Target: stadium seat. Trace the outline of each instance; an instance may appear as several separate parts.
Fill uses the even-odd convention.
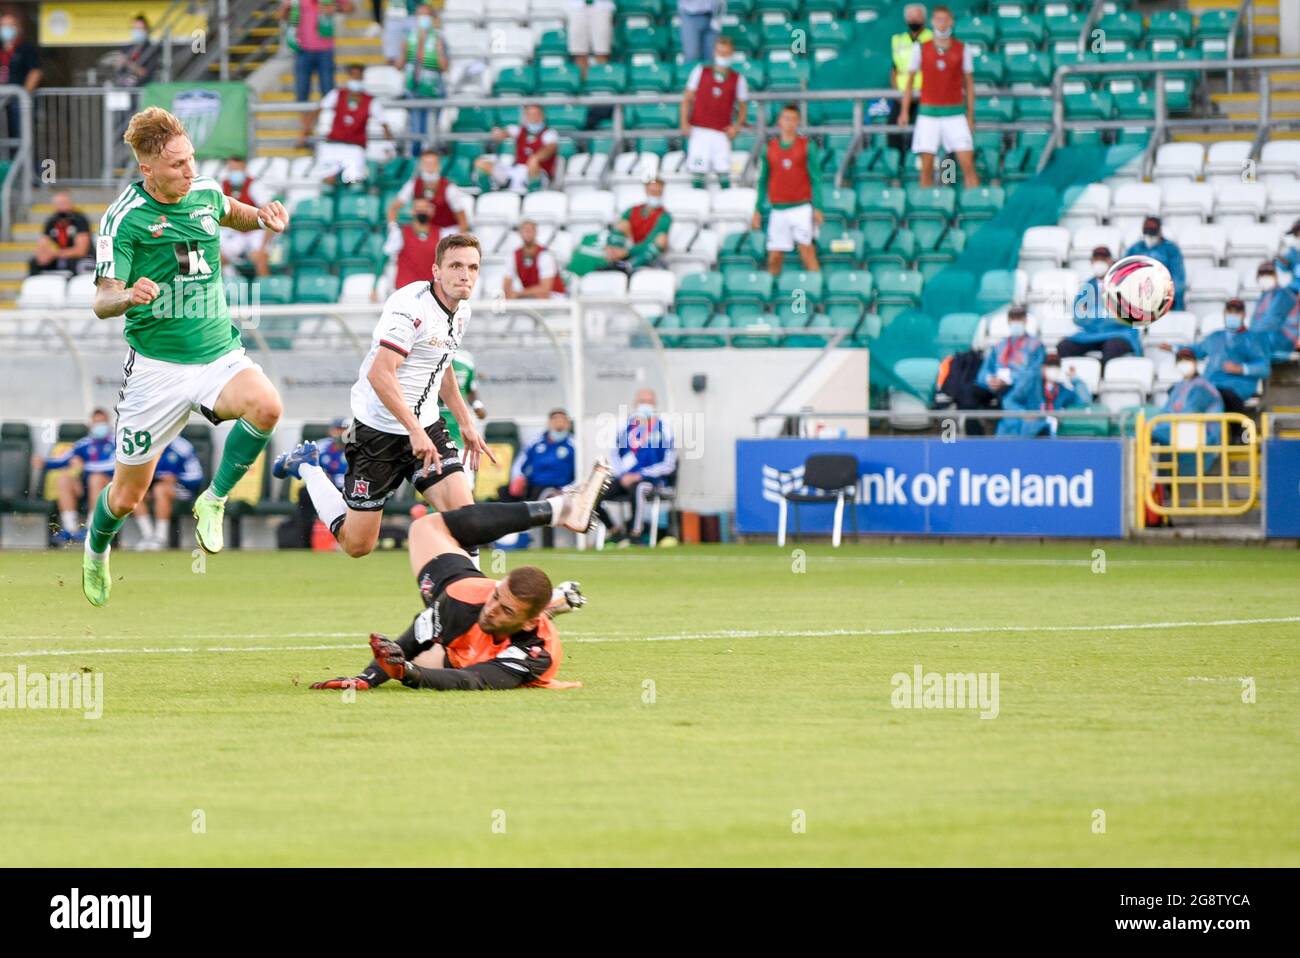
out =
[[[67,275],[61,274],[39,274],[26,277],[22,282],[17,301],[18,307],[24,309],[62,309],[66,302]]]
[[[1099,224],[1108,217],[1111,203],[1111,191],[1109,186],[1104,183],[1093,183],[1085,185],[1067,188],[1063,193],[1061,225],[1071,228],[1088,224]]]
[[[1171,311],[1158,322],[1151,324],[1146,331],[1145,340],[1148,345],[1167,343],[1174,345],[1185,345],[1195,342],[1198,321],[1196,315],[1189,311]]]
[[[334,213],[333,203],[328,200],[318,197],[313,197],[302,200],[291,209],[291,222],[294,230],[321,231],[329,229],[333,221]]]
[[[1248,140],[1226,140],[1210,144],[1206,156],[1204,174],[1207,181],[1215,183],[1239,183],[1248,169],[1252,143]]]
[[[680,314],[682,306],[699,305],[707,306],[710,315],[722,303],[724,294],[724,284],[723,275],[718,272],[703,272],[686,275],[680,278],[676,293],[677,310]]]
[[[752,188],[734,186],[728,189],[721,190],[711,196],[711,218],[715,224],[730,222],[740,224],[741,229],[749,229],[756,203],[756,190]]]
[[[293,279],[288,276],[271,276],[257,279],[253,284],[255,288],[252,293],[255,302],[259,302],[265,305],[287,305],[293,303]]]
[[[986,221],[996,215],[1005,203],[1005,195],[1002,187],[981,185],[977,187],[963,187],[958,194],[957,215],[964,228],[969,229],[970,225]]]
[[[65,306],[69,309],[90,309],[93,305],[96,290],[94,273],[82,273],[73,276],[67,280],[65,291]]]
[[[988,270],[981,275],[979,287],[976,294],[976,307],[979,312],[985,313],[1014,304],[1024,304],[1027,298],[1028,284],[1028,274],[1021,270]]]
[[[1214,211],[1215,191],[1211,183],[1193,182],[1177,179],[1159,181],[1162,195],[1161,214],[1165,230],[1175,230],[1182,225],[1197,225],[1210,219]]]
[[[1092,251],[1099,246],[1105,246],[1110,252],[1112,256],[1117,258],[1122,252],[1120,231],[1116,228],[1109,226],[1080,226],[1073,230],[1068,258],[1069,267],[1082,273],[1087,271],[1092,258]]]
[[[1214,268],[1194,271],[1188,275],[1188,287],[1183,298],[1189,309],[1195,304],[1220,303],[1238,295],[1241,285],[1241,277],[1236,270],[1228,268]]]
[[[541,225],[559,227],[568,221],[569,209],[569,199],[565,192],[553,190],[542,190],[527,194],[521,203],[520,215],[521,219],[530,219]]]
[[[1155,370],[1153,362],[1145,357],[1123,356],[1111,360],[1107,363],[1098,390],[1099,397],[1105,406],[1113,411],[1119,411],[1134,405],[1145,404],[1154,388]]]
[[[1267,210],[1268,204],[1268,189],[1264,184],[1257,182],[1223,182],[1214,185],[1215,198],[1214,215],[1216,222],[1225,226],[1248,225],[1257,223]]]
[[[1300,140],[1281,140],[1275,139],[1267,142],[1262,147],[1257,168],[1257,177],[1261,182],[1272,183],[1280,181],[1289,183],[1300,177]]]
[[[874,277],[870,272],[862,270],[832,272],[826,282],[826,301],[829,307],[839,304],[852,303],[864,310],[870,306],[874,298]]]
[[[518,194],[508,191],[493,191],[478,196],[472,220],[476,224],[500,224],[513,227],[520,219],[521,199]]]
[[[680,222],[701,225],[710,221],[710,209],[711,197],[707,190],[694,188],[687,185],[665,186],[663,198],[664,208],[673,217],[674,223]]]
[[[1158,183],[1163,180],[1187,180],[1194,181],[1200,178],[1204,168],[1205,150],[1203,144],[1192,142],[1169,142],[1158,146],[1152,177]]]
[[[1149,39],[1158,38],[1167,38],[1177,41],[1180,46],[1185,45],[1193,37],[1194,27],[1191,13],[1183,10],[1164,10],[1151,13],[1145,36]]]
[[[957,193],[954,189],[946,187],[923,187],[916,185],[906,187],[907,217],[909,221],[928,219],[937,219],[946,221],[952,218],[955,209]]]
[[[894,305],[919,306],[923,285],[923,279],[920,273],[914,270],[892,268],[888,267],[872,271],[877,292],[877,306]]]
[[[1253,267],[1263,260],[1273,258],[1280,246],[1281,234],[1276,226],[1265,223],[1238,224],[1227,230],[1228,242],[1227,256],[1232,267],[1240,269],[1242,265]]]
[[[774,279],[768,272],[742,269],[728,269],[724,274],[724,298],[726,306],[751,305],[764,310],[771,300],[774,287]]]
[[[809,312],[819,305],[823,299],[825,278],[822,273],[798,270],[782,273],[778,278],[774,302],[797,306],[804,302]]]
[[[662,269],[640,269],[633,273],[628,283],[627,292],[629,296],[653,296],[656,304],[653,308],[643,304],[638,304],[633,307],[644,316],[648,317],[662,313],[674,304],[676,279],[670,270]]]
[[[1178,243],[1183,254],[1185,267],[1190,271],[1217,267],[1225,258],[1227,249],[1227,231],[1217,223],[1185,227],[1179,231]]]
[[[1045,269],[1032,274],[1029,281],[1028,302],[1029,307],[1036,310],[1040,315],[1046,315],[1047,311],[1069,311],[1081,286],[1080,277],[1071,269]]]
[[[935,341],[937,355],[941,358],[952,353],[971,349],[982,317],[977,313],[948,313],[940,319]]]
[[[343,278],[339,298],[340,304],[353,304],[362,305],[371,303],[371,294],[375,287],[377,277],[372,273],[354,273]]]
[[[892,227],[903,219],[908,196],[904,189],[873,182],[859,183],[856,189],[860,221],[864,224],[873,221],[887,221]]]
[[[340,300],[341,280],[337,276],[310,273],[305,275],[300,274],[296,277],[294,295],[296,302],[306,304],[335,304]]]
[[[1069,254],[1071,237],[1070,230],[1061,226],[1036,226],[1025,230],[1021,244],[1020,259],[1020,267],[1031,273],[1037,269],[1059,267],[1064,264]]]

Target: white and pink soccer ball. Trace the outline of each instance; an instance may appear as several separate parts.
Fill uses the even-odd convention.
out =
[[[1142,255],[1132,255],[1120,259],[1112,264],[1102,280],[1102,292],[1107,313],[1122,322],[1137,327],[1145,327],[1164,316],[1172,307],[1175,295],[1174,283],[1168,269],[1156,259]]]

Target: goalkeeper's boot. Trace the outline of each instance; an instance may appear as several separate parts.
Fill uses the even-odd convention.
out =
[[[107,553],[101,558],[96,557],[87,552],[83,552],[83,592],[90,603],[98,608],[107,604],[111,587],[111,577],[109,565],[109,557]]]
[[[377,662],[390,679],[401,681],[405,678],[407,670],[407,661],[404,653],[398,644],[389,640],[382,634],[372,633],[370,637],[370,646]]]
[[[224,546],[224,513],[225,499],[214,496],[210,487],[195,498],[192,512],[196,520],[195,538],[198,543],[208,554],[215,554],[221,552]]]
[[[592,525],[596,508],[612,487],[612,469],[607,459],[603,457],[597,459],[591,472],[582,484],[564,492],[564,501],[561,507],[560,525],[580,534],[587,532]]]
[[[304,464],[319,465],[319,450],[315,442],[304,442],[295,447],[292,451],[282,454],[275,459],[272,468],[272,473],[275,478],[282,479],[289,477],[300,478],[299,468]]]
[[[341,677],[311,684],[310,688],[317,690],[346,689],[367,690],[371,688],[368,680],[361,676]]]

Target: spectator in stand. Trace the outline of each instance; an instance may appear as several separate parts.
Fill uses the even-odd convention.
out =
[[[684,64],[690,64],[702,62],[709,52],[715,49],[715,42],[719,36],[720,20],[725,11],[725,0],[677,0],[677,8],[680,21],[680,38]]]
[[[66,192],[58,192],[52,199],[55,212],[48,217],[36,244],[35,254],[29,261],[29,273],[33,275],[46,271],[88,272],[94,270],[94,255],[91,249],[91,227],[85,215],[75,209],[71,196]]]
[[[334,20],[336,13],[350,13],[351,0],[282,0],[278,17],[285,25],[284,41],[295,57],[294,71],[295,99],[298,103],[310,100],[312,74],[316,76],[322,100],[334,89],[335,65],[334,47],[335,25]],[[297,143],[298,148],[305,147],[317,116],[309,111],[303,113],[303,127]]]
[[[768,214],[767,244],[768,256],[768,271],[774,275],[780,275],[785,254],[797,248],[805,271],[821,271],[814,247],[815,229],[823,223],[819,148],[809,138],[798,135],[799,109],[795,104],[785,104],[778,117],[778,135],[769,140],[762,155],[757,185],[757,208],[753,216],[753,229],[761,229],[764,213]]]
[[[153,510],[152,517],[144,499],[136,506],[134,517],[143,535],[138,548],[145,551],[157,551],[166,547],[173,506],[180,492],[189,500],[201,490],[204,478],[203,470],[192,444],[185,437],[178,436],[166,448],[158,460],[151,489]]]
[[[1176,354],[1176,368],[1181,377],[1171,388],[1159,414],[1182,413],[1202,414],[1224,412],[1224,403],[1221,394],[1211,382],[1199,374],[1196,352],[1190,347],[1180,347]],[[1169,422],[1162,422],[1153,427],[1152,436],[1155,443],[1161,445],[1170,445],[1170,435]],[[1207,429],[1206,443],[1216,446],[1219,442],[1219,425],[1212,424]],[[1181,469],[1180,474],[1189,474]]]
[[[441,157],[436,151],[426,150],[420,158],[418,167],[411,179],[402,187],[390,203],[387,212],[387,220],[390,226],[397,223],[401,209],[418,198],[427,199],[431,205],[431,225],[436,228],[439,239],[446,230],[466,233],[471,231],[467,214],[472,207],[472,201],[458,186],[441,176]]]
[[[535,501],[555,494],[575,481],[576,450],[572,438],[572,424],[567,412],[557,407],[550,412],[547,429],[520,451],[513,464],[509,484],[498,489],[498,499],[502,501]],[[542,545],[547,548],[553,546],[553,529],[544,526],[541,531]]]
[[[420,0],[378,0],[383,3],[382,30],[382,53],[385,60],[399,67],[404,66],[403,52],[411,35],[416,29],[416,22],[419,7],[428,5]]]
[[[1260,379],[1267,377],[1271,369],[1269,345],[1265,336],[1251,331],[1247,328],[1244,302],[1240,299],[1231,299],[1225,305],[1224,328],[1211,333],[1190,347],[1196,359],[1202,363],[1203,376],[1219,391],[1225,412],[1246,413],[1245,401],[1256,394]],[[1170,351],[1174,348],[1169,344],[1163,342],[1159,348]]]
[[[891,54],[890,85],[901,92],[905,89],[912,72],[912,64],[915,48],[920,44],[933,39],[933,33],[926,25],[926,6],[920,3],[909,3],[904,8],[903,13],[906,30],[891,36]],[[900,114],[902,99],[887,100],[886,122],[893,124]],[[890,134],[889,145],[903,153],[907,151],[902,134]],[[918,74],[912,78],[913,97],[920,92],[923,78]]]
[[[673,432],[668,422],[658,416],[655,392],[650,389],[642,389],[636,394],[634,408],[626,424],[618,436],[616,449],[610,458],[616,482],[604,501],[630,501],[634,503],[632,527],[629,534],[621,524],[614,521],[602,502],[596,513],[609,530],[612,541],[620,542],[645,535],[649,493],[654,489],[668,486],[674,479],[677,468],[677,454]]]
[[[1175,285],[1174,310],[1182,310],[1186,285],[1186,276],[1183,258],[1179,247],[1173,242],[1163,237],[1161,220],[1157,217],[1151,216],[1144,220],[1142,228],[1142,238],[1130,246],[1124,256],[1143,255],[1156,259],[1168,268]]]
[[[921,156],[920,186],[933,187],[935,156],[940,148],[958,158],[964,186],[977,186],[981,184],[975,170],[972,131],[975,124],[975,104],[972,49],[952,36],[954,17],[946,6],[936,6],[931,17],[932,39],[914,45],[908,72],[902,87],[903,97],[899,115],[900,124],[906,126],[911,118],[916,78],[921,78],[919,102],[911,150]]]
[[[412,283],[430,281],[441,230],[433,226],[433,205],[430,200],[420,197],[415,200],[412,221],[405,225],[390,224],[388,235],[383,250],[387,259],[386,271],[391,271],[394,276],[393,288],[398,290]],[[372,301],[377,301],[377,290],[372,295]]]
[[[529,219],[519,223],[518,231],[522,242],[510,259],[509,271],[502,280],[502,294],[507,299],[567,299],[566,288],[555,257],[548,249],[537,242],[537,224]]]
[[[602,64],[608,62],[612,44],[614,0],[569,0],[567,23],[568,50],[580,71],[584,82],[588,71],[589,56]]]
[[[625,261],[629,273],[647,266],[662,266],[662,256],[667,252],[668,237],[672,222],[671,214],[663,207],[664,182],[657,176],[646,184],[646,197],[643,202],[632,207],[623,213],[614,228],[628,239],[631,245],[618,253],[616,258]]]
[[[730,37],[720,36],[713,45],[713,61],[711,65],[697,64],[689,75],[680,110],[680,127],[688,133],[686,166],[696,188],[704,188],[708,173],[716,174],[723,189],[730,188],[732,142],[745,122],[749,92],[745,78],[733,68],[734,44]]]
[[[158,65],[159,53],[158,46],[150,42],[148,20],[142,15],[137,15],[132,22],[131,44],[123,50],[113,51],[102,63],[114,71],[112,84],[119,87],[136,87],[148,84],[152,79]]]
[[[78,507],[84,496],[87,503],[94,503],[104,488],[111,481],[115,468],[115,442],[107,411],[99,407],[92,412],[88,435],[78,441],[62,454],[43,459],[37,458],[37,466],[43,470],[62,470],[57,480],[57,497],[61,527],[55,538],[59,542],[83,541],[86,533],[81,528]],[[78,473],[68,469],[74,459],[82,465]]]
[[[574,249],[568,267],[568,271],[579,277],[591,272],[603,270],[618,270],[626,273],[630,271],[628,256],[630,244],[629,238],[614,225],[608,228],[584,235]]]
[[[1261,336],[1273,354],[1288,355],[1297,350],[1300,337],[1300,319],[1297,296],[1290,288],[1279,286],[1276,265],[1271,261],[1264,261],[1257,269],[1257,284],[1261,291],[1250,320],[1249,327],[1251,332]]]
[[[1027,312],[1024,306],[1012,306],[1008,311],[1008,336],[989,350],[973,382],[968,383],[957,401],[958,409],[989,409],[998,407],[1002,398],[1021,376],[1035,375],[1045,356],[1045,350],[1041,340],[1027,333]],[[970,435],[984,435],[984,425],[979,419],[969,419],[965,431]]]
[[[1025,371],[1002,400],[1003,411],[1042,411],[1046,412],[1082,408],[1088,403],[1086,386],[1080,391],[1081,382],[1068,376],[1061,366],[1059,354],[1052,352],[1046,354],[1040,367]],[[1000,419],[996,435],[1026,438],[1042,436],[1055,436],[1059,423],[1056,417],[1048,416],[1042,419],[1011,417]]]
[[[221,253],[223,266],[233,268],[246,261],[251,262],[258,277],[269,276],[269,246],[275,234],[265,230],[242,232],[224,227],[221,232]],[[275,199],[271,191],[248,175],[246,160],[241,156],[228,158],[222,186],[223,193],[244,203],[260,208]]]
[[[547,126],[544,112],[539,105],[531,104],[523,108],[523,125],[512,124],[505,128],[493,128],[490,141],[495,145],[508,138],[515,140],[514,155],[484,154],[475,160],[474,169],[485,178],[484,189],[507,188],[521,194],[527,193],[532,186],[547,184],[554,179],[559,135]]]
[[[37,48],[22,36],[19,19],[11,12],[0,16],[0,85],[20,85],[29,93],[34,92],[40,84],[43,74],[39,64]],[[6,104],[7,136],[17,138],[20,134],[20,107],[16,98],[9,98]]]
[[[1287,288],[1300,297],[1300,220],[1297,220],[1291,227],[1284,238],[1284,250],[1275,261],[1276,268],[1286,271],[1290,277]]]
[[[332,90],[321,99],[321,112],[332,111],[333,119],[325,141],[317,145],[317,159],[328,171],[323,182],[332,186],[340,177],[346,184],[364,181],[368,171],[366,156],[368,137],[367,129],[372,110],[378,110],[374,99],[364,88],[364,67],[359,64],[351,64],[348,69],[349,76],[345,90]],[[393,136],[386,123],[381,123],[385,137]]]
[[[404,96],[409,99],[434,99],[444,97],[443,72],[448,62],[446,46],[443,37],[435,27],[432,7],[427,3],[421,3],[418,8],[414,27],[405,39],[405,52],[395,63],[404,73]],[[430,109],[411,109],[409,130],[417,136],[412,145],[413,156],[420,154],[424,148],[424,136],[428,131]]]
[[[1114,260],[1108,247],[1099,246],[1092,251],[1091,266],[1093,276],[1084,282],[1075,300],[1073,310],[1074,320],[1080,331],[1058,343],[1058,353],[1063,358],[1081,356],[1091,351],[1101,350],[1103,365],[1116,357],[1131,354],[1140,355],[1142,351],[1140,336],[1136,329],[1110,316],[1106,309],[1102,289],[1102,280]]]

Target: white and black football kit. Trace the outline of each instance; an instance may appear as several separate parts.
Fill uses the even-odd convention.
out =
[[[459,452],[439,414],[439,389],[463,338],[470,316],[470,305],[463,300],[454,311],[447,309],[434,293],[430,282],[422,281],[402,287],[388,298],[351,393],[352,423],[344,440],[348,466],[343,491],[347,507],[356,510],[380,510],[405,481],[410,481],[422,493],[451,474],[464,471]],[[407,431],[380,399],[367,378],[371,367],[381,348],[394,351],[404,357],[396,372],[403,398],[436,447],[441,460],[441,472],[434,466],[425,473],[423,459],[414,456]]]

